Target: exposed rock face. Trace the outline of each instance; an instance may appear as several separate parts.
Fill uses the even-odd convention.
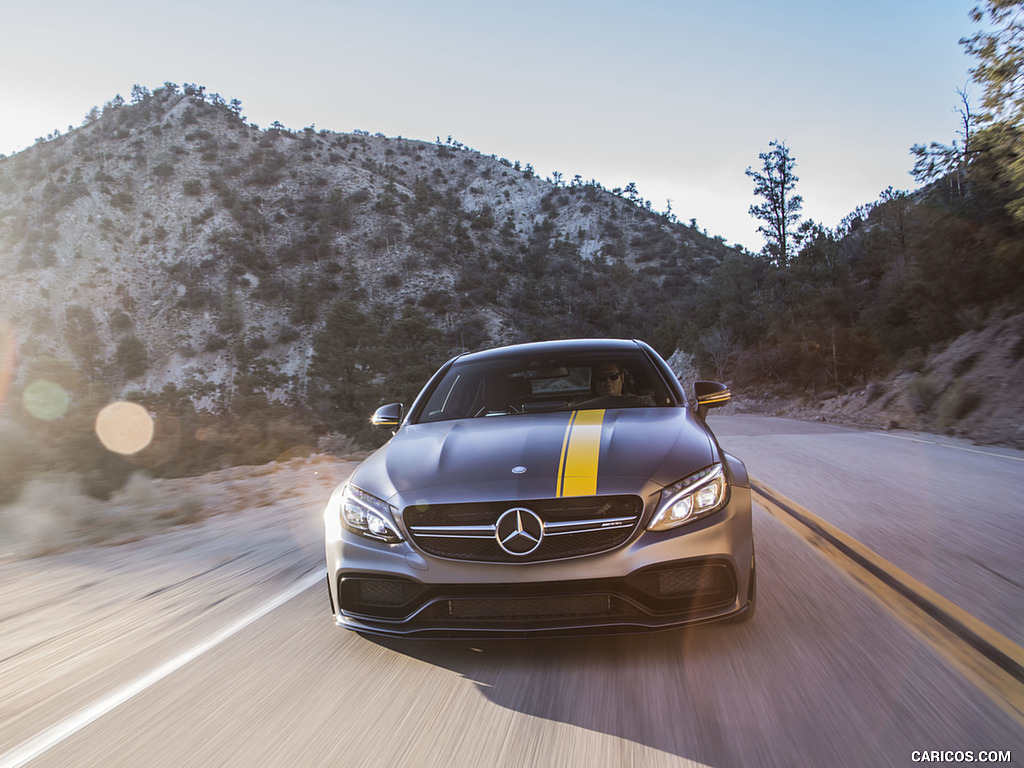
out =
[[[676,350],[667,361],[670,367],[683,386],[688,395],[693,392],[693,383],[701,378],[692,355],[682,350]]]

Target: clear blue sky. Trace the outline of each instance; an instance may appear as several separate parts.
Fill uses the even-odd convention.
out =
[[[957,40],[976,31],[968,15],[976,0],[786,0],[676,1],[518,0],[514,3],[317,0],[216,0],[155,3],[145,0],[54,1],[3,5],[0,15],[0,153],[14,154],[52,131],[80,125],[86,112],[120,94],[128,98],[134,82],[155,89],[165,81],[198,83],[228,99],[239,98],[249,121],[266,127],[276,119],[293,130],[308,126],[346,132],[356,129],[431,141],[448,135],[484,153],[532,164],[542,177],[558,170],[569,180],[577,173],[611,188],[635,182],[641,195],[663,211],[669,198],[677,217],[756,251],[764,244],[747,209],[755,201],[746,171],[774,138],[787,142],[796,161],[805,216],[832,227],[859,204],[872,202],[884,188],[913,189],[911,144],[953,140],[958,126],[956,89],[968,83],[969,60]]]

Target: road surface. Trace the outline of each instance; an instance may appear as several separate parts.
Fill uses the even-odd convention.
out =
[[[754,622],[642,636],[532,641],[374,641],[336,628],[329,618],[319,513],[343,466],[330,478],[309,468],[306,482],[284,502],[218,516],[136,542],[0,564],[0,768],[15,766],[597,766],[912,766],[921,751],[948,751],[1024,760],[1024,724],[845,573],[777,518],[755,508],[759,577],[759,608]],[[1024,454],[920,436],[877,434],[785,420],[713,415],[710,420],[726,448],[747,462],[752,476],[839,527],[1019,644],[1021,637],[1021,471]]]

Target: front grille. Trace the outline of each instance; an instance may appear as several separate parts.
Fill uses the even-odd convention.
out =
[[[642,509],[642,501],[636,496],[598,496],[516,501],[411,506],[404,510],[403,517],[412,539],[427,554],[451,559],[486,562],[533,562],[571,558],[611,550],[625,543],[636,529]],[[543,526],[539,545],[527,554],[509,553],[499,545],[497,527],[499,518],[510,509],[520,509],[536,514]]]

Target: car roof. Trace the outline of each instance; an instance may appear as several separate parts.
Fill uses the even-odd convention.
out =
[[[513,357],[570,354],[614,354],[618,352],[634,352],[641,348],[635,340],[615,339],[568,339],[525,343],[494,348],[460,355],[455,359],[460,362],[490,361]]]

